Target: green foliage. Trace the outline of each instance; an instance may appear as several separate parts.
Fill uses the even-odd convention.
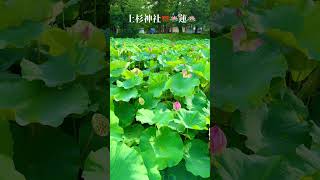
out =
[[[12,1],[0,1],[0,64],[0,129],[1,133],[0,144],[0,179],[8,180],[19,179],[31,179],[35,180],[52,179],[68,180],[73,179],[104,179],[108,173],[107,169],[99,170],[98,166],[102,165],[107,161],[100,162],[101,158],[94,158],[106,152],[109,141],[104,136],[109,133],[107,125],[109,124],[108,116],[107,85],[105,53],[106,49],[106,39],[103,30],[97,28],[103,26],[95,15],[102,13],[96,6],[105,2],[98,0],[88,5],[82,1],[72,0],[68,1],[52,0],[35,1],[27,0],[16,0]],[[84,17],[83,13],[91,8],[95,9]],[[88,160],[93,164],[87,169]],[[94,24],[84,20],[91,19]],[[105,18],[105,10],[102,11]]]
[[[157,180],[171,178],[174,167],[179,169],[179,177],[185,177],[197,179],[210,178],[210,161],[207,141],[208,137],[209,113],[210,106],[208,98],[209,94],[210,69],[209,62],[209,39],[198,39],[178,41],[147,39],[111,39],[111,77],[110,81],[111,91],[111,104],[114,108],[111,112],[111,179],[116,179],[123,176],[130,179],[148,179]],[[175,107],[174,103],[181,104]]]
[[[157,40],[166,39],[173,41],[185,40],[200,39],[209,39],[209,34],[185,34],[176,33],[172,34],[139,34],[139,38],[154,39],[159,39]]]
[[[158,33],[167,33],[171,27],[179,27],[179,32],[182,32],[182,26],[187,27],[191,26],[196,28],[195,33],[197,33],[197,29],[201,27],[208,28],[208,20],[210,16],[210,1],[208,0],[187,1],[175,0],[138,0],[134,1],[124,0],[110,0],[110,9],[111,29],[115,37],[137,37],[139,29],[143,28],[148,31],[151,28],[156,28]],[[130,13],[134,19],[136,15],[143,15],[147,14],[163,16],[167,16],[178,15],[178,13],[182,13],[196,18],[196,22],[188,22],[184,24],[176,22],[161,22],[161,24],[149,23],[129,23],[129,17]]]
[[[317,34],[320,29],[318,18],[320,5],[319,1],[305,1],[301,0],[291,1],[282,0],[278,1],[243,1],[231,0],[229,1],[215,1],[213,5],[214,13],[213,18],[214,22],[213,55],[213,73],[213,90],[214,123],[220,126],[227,136],[228,146],[223,153],[212,157],[212,169],[214,179],[232,180],[253,179],[319,179],[319,121],[319,80],[319,40]]]

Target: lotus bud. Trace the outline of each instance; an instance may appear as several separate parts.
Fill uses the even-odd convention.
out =
[[[177,101],[173,103],[173,108],[174,110],[178,110],[181,109],[181,105],[179,101]]]
[[[85,40],[89,40],[92,34],[93,30],[93,28],[88,25],[86,26],[85,27],[83,31],[82,30],[82,35],[84,39]]]
[[[183,79],[184,78],[191,78],[192,76],[191,72],[190,74],[186,71],[188,70],[183,69],[185,70],[182,70]]]
[[[211,151],[212,155],[215,155],[220,154],[226,149],[227,143],[227,139],[224,133],[218,126],[213,126],[215,127],[210,128],[210,135]]]

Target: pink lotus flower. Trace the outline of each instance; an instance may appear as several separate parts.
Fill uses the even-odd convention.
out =
[[[181,72],[183,76],[183,78],[191,78],[192,76],[191,72],[190,75],[187,70],[183,69],[185,70],[181,70],[183,71]]]
[[[214,155],[220,154],[226,149],[227,143],[227,139],[224,133],[219,127],[215,125],[211,128],[210,129],[210,136],[211,150],[211,154]]]
[[[173,109],[177,110],[181,109],[181,105],[179,101],[177,101],[173,103]]]
[[[89,40],[92,34],[93,30],[93,28],[88,25],[86,26],[85,27],[83,31],[82,30],[82,35],[84,39],[85,40]]]
[[[235,27],[232,32],[233,46],[235,52],[242,51],[251,52],[256,51],[259,47],[263,45],[263,41],[262,40],[258,38],[254,39],[248,39],[247,34],[247,33],[244,26],[243,25]]]

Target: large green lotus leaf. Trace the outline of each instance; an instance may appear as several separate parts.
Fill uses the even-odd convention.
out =
[[[129,146],[138,145],[140,143],[140,139],[141,135],[144,130],[144,127],[140,124],[136,124],[129,126],[124,129],[124,138],[123,138],[125,143]]]
[[[281,157],[265,157],[257,155],[247,155],[243,153],[239,150],[234,148],[228,148],[221,156],[217,156],[213,159],[214,163],[213,172],[214,179],[221,180],[244,180],[242,179],[251,180],[256,180],[262,178],[268,180],[278,179],[287,180],[297,179],[301,175],[296,170],[289,167],[282,161]]]
[[[122,82],[123,81],[117,81],[117,86],[119,87],[123,87],[125,89],[129,89],[139,85],[143,82],[143,78],[138,76],[135,76],[133,77]]]
[[[106,38],[104,32],[100,29],[96,27],[90,22],[82,20],[77,20],[77,22],[71,27],[66,29],[72,34],[72,36],[76,37],[80,40],[85,40],[88,47],[96,49],[104,53],[106,50]]]
[[[119,123],[121,127],[126,127],[130,125],[133,121],[135,117],[135,115],[137,111],[137,109],[135,105],[125,102],[121,102],[121,101],[119,102],[115,102],[115,107],[114,111],[116,115],[119,119],[120,122]]]
[[[179,119],[183,122],[184,126],[189,129],[202,130],[206,130],[207,128],[207,122],[206,117],[202,115],[202,114],[197,111],[189,111],[183,108],[178,111],[178,115]]]
[[[82,176],[84,179],[85,180],[103,180],[108,179],[110,178],[109,171],[109,150],[105,147],[104,147],[95,152],[91,152],[88,157],[85,164],[85,169]]]
[[[157,129],[154,127],[150,127],[141,133],[139,138],[141,143],[139,145],[139,149],[142,156],[145,164],[147,168],[148,172],[149,179],[151,179],[155,180],[159,179],[159,163],[163,163],[165,162],[159,161],[156,157],[155,159],[155,154],[152,143],[153,143],[154,138],[156,137],[156,133]],[[151,141],[153,142],[148,142]],[[162,165],[165,166],[164,164]]]
[[[311,11],[306,14],[304,18],[303,29],[300,33],[296,35],[297,38],[302,47],[308,49],[308,55],[313,58],[319,61],[320,57],[320,40],[319,36],[312,36],[312,33],[316,31],[320,31],[320,24],[319,20],[320,16],[320,3],[316,2],[314,7]]]
[[[136,68],[130,71],[128,70],[124,70],[124,72],[122,74],[124,79],[123,81],[117,80],[116,83],[118,87],[123,87],[125,89],[129,89],[139,85],[143,83],[143,72],[140,70]]]
[[[208,107],[209,102],[206,95],[203,93],[204,92],[200,90],[192,96],[186,97],[186,104],[188,109],[192,111],[196,111],[204,113],[206,112],[205,108],[206,110]]]
[[[147,123],[147,124],[151,125],[155,124],[154,118],[155,116],[153,110],[146,109],[142,108],[143,109],[139,109],[136,115],[136,120],[141,122],[143,124]]]
[[[313,122],[312,123],[312,128],[310,134],[311,135],[314,142],[314,143],[319,144],[320,144],[320,127],[318,126]]]
[[[163,92],[166,88],[165,86],[168,79],[168,74],[166,73],[152,73],[149,75],[148,84],[148,92],[149,92],[153,94],[153,97],[159,97],[161,96]]]
[[[152,109],[156,107],[160,100],[160,99],[154,97],[152,93],[148,91],[149,92],[142,92],[141,94],[140,98],[144,99],[143,100],[143,103],[139,102],[139,108]],[[145,89],[141,90],[143,91]]]
[[[170,124],[170,122],[174,121],[174,112],[173,112],[169,110],[168,109],[163,111],[163,110],[159,109],[161,110],[155,110],[153,121],[156,122],[156,123],[158,127],[165,126],[169,126]]]
[[[98,50],[90,48],[77,48],[72,51],[68,51],[67,53],[60,56],[51,56],[47,61],[40,65],[36,64],[31,61],[27,60],[23,60],[21,63],[22,75],[24,79],[31,80],[42,80],[50,87],[56,86],[73,81],[77,75],[88,75],[93,74],[104,68],[105,63],[103,59],[105,54]]]
[[[28,44],[32,40],[36,40],[40,35],[45,28],[46,27],[42,24],[37,22],[30,22],[28,21],[16,27],[11,27],[6,29],[0,30],[0,44],[13,45],[11,46],[19,47],[23,47]]]
[[[267,11],[261,18],[261,22],[262,22],[266,32],[272,37],[287,45],[298,49],[306,53],[310,57],[314,59],[320,59],[320,38],[314,37],[312,33],[320,30],[320,23],[318,20],[320,17],[320,3],[315,3],[308,8],[299,8],[292,6],[279,6]],[[286,17],[292,17],[289,19]]]
[[[136,61],[147,61],[155,58],[156,56],[155,54],[151,54],[147,52],[139,52],[141,53],[137,53],[133,56],[131,56],[131,60]]]
[[[287,89],[287,90],[283,92],[283,97],[279,100],[289,105],[294,110],[295,110],[300,121],[304,121],[308,119],[309,114],[308,110],[309,111],[307,107],[301,99],[294,94],[292,90]]]
[[[121,141],[122,139],[123,132],[123,128],[119,126],[119,120],[117,116],[115,115],[114,111],[110,111],[110,137],[111,141],[113,139],[117,141]]]
[[[79,11],[80,5],[79,0],[70,0],[64,4],[63,10],[63,14],[60,14],[56,19],[56,21],[61,22],[62,22],[64,18],[64,20],[70,22],[68,21],[73,21],[78,17],[80,12]]]
[[[302,171],[301,174],[306,175],[311,175],[315,173],[320,170],[320,146],[313,146],[309,149],[304,146],[306,145],[300,145],[296,150],[297,157],[296,158],[298,159],[291,164],[298,168]]]
[[[40,39],[40,43],[49,46],[49,53],[54,56],[58,56],[63,54],[67,51],[71,49],[75,44],[75,39],[68,33],[64,30],[57,28],[52,28],[48,29],[41,35]]]
[[[8,48],[6,49],[0,49],[0,71],[2,71],[6,70],[15,63],[19,61],[24,57],[25,53],[25,49],[12,48]]]
[[[17,0],[13,1],[7,2],[1,0],[0,5],[0,16],[2,17],[0,21],[0,29],[6,28],[10,26],[16,26],[20,24],[24,21],[42,21],[46,19],[50,19],[51,16],[52,18],[55,14],[53,10],[55,3],[59,0],[46,0],[40,1],[36,3],[35,4],[33,0]]]
[[[143,153],[141,153],[142,157],[143,157],[144,163],[147,169],[148,173],[149,180],[161,180],[161,175],[158,169],[158,167],[156,161],[158,159],[153,158],[149,158],[152,157],[154,155],[152,151],[146,151]]]
[[[128,66],[130,63],[126,61],[120,60],[113,60],[115,61],[111,61],[110,66],[110,77],[119,77],[128,67]]]
[[[141,156],[135,149],[129,147],[125,144],[120,142],[112,141],[111,140],[110,149],[110,178],[113,179],[117,179],[138,180],[149,180],[148,177],[148,173]]]
[[[286,59],[288,64],[289,70],[291,71],[292,79],[299,82],[307,78],[314,69],[318,66],[319,62],[315,60],[310,60],[303,52],[296,50],[288,50],[285,54]]]
[[[149,128],[141,135],[140,144],[139,146],[142,154],[146,153],[152,155],[151,157],[155,159],[156,166],[157,166],[159,170],[160,170],[164,169],[168,167],[172,167],[176,165],[182,160],[183,156],[183,143],[181,138],[179,134],[176,132],[167,127],[163,127],[158,130],[154,128]]]
[[[80,148],[84,149],[85,148],[87,150],[83,151],[83,156],[88,156],[91,150],[92,151],[96,151],[108,145],[109,145],[109,143],[110,139],[105,137],[106,136],[100,136],[95,133],[93,127],[91,119],[91,115],[89,119],[85,118],[86,120],[85,122],[81,123],[79,130],[79,142]],[[70,120],[71,123],[70,124],[73,122],[71,121]]]
[[[111,92],[110,97],[112,98],[116,101],[122,101],[129,102],[130,100],[130,99],[138,97],[138,92],[136,88],[129,89],[127,90],[123,88],[115,87],[111,87],[110,94]]]
[[[193,72],[201,77],[203,77],[207,82],[210,81],[210,63],[208,61],[202,60],[204,61],[196,64],[193,64],[192,66]]]
[[[293,70],[291,71],[292,79],[297,82],[300,82],[306,79],[312,72],[316,67],[315,65],[314,67],[310,67],[310,69],[306,69],[301,71],[295,71]]]
[[[186,169],[190,172],[196,176],[200,176],[204,178],[209,178],[210,176],[210,158],[209,154],[208,143],[198,139],[194,139],[186,144],[186,152],[187,152],[184,156],[184,158],[186,162]]]
[[[11,126],[14,142],[14,152],[13,159],[15,163],[16,169],[24,175],[25,175],[26,179],[41,180],[45,179],[49,180],[66,179],[77,179],[80,165],[80,148],[76,140],[72,137],[63,133],[61,129],[38,125],[33,124],[27,127],[23,127],[15,125]]]
[[[213,40],[214,62],[213,71],[216,73],[212,80],[215,84],[212,90],[213,92],[214,106],[226,111],[232,112],[238,109],[246,109],[261,104],[263,97],[267,94],[270,82],[273,77],[284,77],[287,66],[285,59],[280,53],[278,49],[269,44],[265,44],[260,47],[254,52],[233,52],[233,42],[225,37],[220,37]]]
[[[194,176],[193,174],[186,170],[185,164],[186,163],[182,160],[178,165],[170,168],[165,169],[161,171],[162,177],[163,180],[204,180],[204,178],[202,178],[199,176]]]
[[[60,85],[75,80],[76,76],[76,75],[71,64],[67,63],[66,59],[61,59],[53,57],[53,58],[43,64],[39,65],[34,63],[31,61],[25,59],[21,61],[20,65],[21,67],[22,73],[22,77],[30,81],[35,80],[43,80],[46,84],[47,86],[52,87]]]
[[[246,136],[247,136],[246,146],[253,150],[255,152],[259,154],[265,154],[269,155],[274,154],[285,154],[294,153],[297,146],[304,143],[309,141],[309,130],[307,122],[299,120],[299,115],[294,108],[293,109],[291,104],[287,104],[283,102],[274,102],[268,105],[263,105],[259,107],[241,113],[241,119],[234,119],[233,126],[237,132]]]
[[[25,180],[25,178],[22,174],[17,171],[16,171],[13,160],[7,156],[0,154],[0,165],[1,169],[0,174],[0,179],[3,180]]]
[[[302,177],[301,180],[320,180],[320,171],[317,172],[311,175]]]
[[[165,125],[172,129],[180,133],[181,133],[185,132],[185,130],[186,128],[183,122],[184,121],[182,121],[178,119],[174,119],[171,121],[169,121],[167,125]],[[161,127],[161,124],[157,125]],[[186,131],[186,133],[187,132],[189,131]]]
[[[9,120],[8,121],[16,119],[15,118],[15,111],[11,109],[0,109],[0,121],[5,121]]]
[[[10,157],[12,157],[13,153],[13,142],[10,129],[9,122],[10,121],[4,120],[0,118],[0,130],[1,134],[0,139],[0,155],[4,155]],[[2,113],[1,110],[0,113]]]
[[[0,80],[0,93],[4,96],[0,102],[0,109],[9,109],[15,111],[15,119],[17,123],[23,126],[32,123],[38,123],[55,127],[61,125],[65,117],[71,114],[80,114],[84,112],[88,107],[89,99],[88,95],[86,91],[82,86],[78,85],[68,86],[61,89],[51,88],[46,87],[40,82],[28,82],[25,80],[18,78],[11,78],[4,80]]]
[[[174,95],[182,97],[185,96],[190,96],[193,94],[194,90],[194,88],[200,84],[200,80],[196,77],[194,75],[190,78],[184,78],[182,74],[180,73],[178,73],[170,77],[170,79],[168,80],[166,85],[171,91]]]

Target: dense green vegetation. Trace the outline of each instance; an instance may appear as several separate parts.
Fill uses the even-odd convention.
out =
[[[175,33],[171,34],[139,34],[138,36],[139,38],[150,39],[156,39],[160,40],[165,39],[173,41],[184,40],[201,39],[209,39],[210,37],[210,35],[208,34],[182,34]]]
[[[106,2],[101,0],[91,1],[26,0],[0,1],[0,112],[0,180],[66,180],[87,179],[104,180],[108,178],[109,169],[108,164],[108,152],[107,148],[109,144],[108,133],[108,124],[109,104],[107,98],[107,81],[105,53],[106,49],[106,40],[104,30],[106,26]]]
[[[210,162],[208,136],[208,129],[210,122],[210,104],[208,99],[210,83],[209,39],[200,39],[176,41],[151,39],[111,39],[110,89],[110,116],[110,137],[111,141],[110,152],[111,179],[153,180],[168,179],[208,179],[210,175]]]
[[[320,121],[319,117],[320,107],[320,39],[318,35],[320,28],[320,1],[301,0],[241,1],[234,0],[228,1],[218,0],[213,1],[214,19],[212,46],[213,56],[213,79],[212,98],[214,135],[212,139],[212,145],[221,147],[213,147],[212,170],[212,178],[218,180],[253,180],[260,179],[271,180],[278,179],[285,180],[320,179]],[[227,148],[223,149],[225,142],[227,139]],[[217,127],[221,128],[224,134],[221,133]]]

